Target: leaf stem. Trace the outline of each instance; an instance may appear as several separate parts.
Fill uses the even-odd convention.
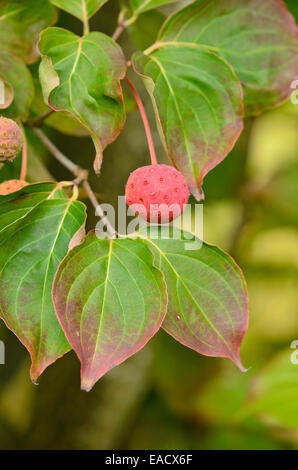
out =
[[[90,30],[88,16],[87,9],[86,5],[85,0],[80,0],[82,1],[83,19],[83,27],[84,25],[83,33],[84,35],[88,34]]]
[[[84,180],[82,184],[87,194],[96,211],[96,214],[102,219],[105,224],[107,231],[107,232],[111,238],[118,238],[118,234],[117,233],[105,215],[99,203],[96,198],[94,193],[87,180]]]
[[[149,123],[144,106],[138,93],[131,81],[126,77],[125,76],[125,80],[131,90],[139,109],[140,114],[143,122],[147,138],[150,154],[152,165],[154,165],[158,164],[153,140]]]
[[[90,31],[89,22],[87,18],[85,22],[84,20],[84,35],[88,34]]]
[[[100,205],[97,200],[93,191],[87,180],[88,176],[88,170],[83,169],[76,165],[57,148],[44,133],[41,129],[36,128],[32,131],[37,135],[44,145],[57,160],[66,168],[77,177],[73,182],[77,187],[81,182],[91,202],[96,210],[97,215],[103,220],[107,229],[107,232],[111,238],[115,238],[119,236],[108,220],[105,215]]]
[[[112,36],[112,38],[115,42],[118,39],[124,30],[124,29],[132,24],[136,21],[137,17],[137,15],[133,15],[132,17],[125,20],[125,15],[126,9],[122,9],[124,10],[121,10],[118,19],[118,24]]]

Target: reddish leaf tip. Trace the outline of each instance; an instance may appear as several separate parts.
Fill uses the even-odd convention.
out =
[[[90,392],[92,389],[94,385],[95,384],[89,385],[91,384],[87,381],[82,381],[81,384],[81,390],[83,391]]]
[[[199,186],[192,186],[190,189],[190,191],[195,198],[198,202],[200,201],[204,201],[205,199],[205,195],[203,190],[201,186],[197,185]]]
[[[45,368],[44,367],[42,371],[41,368],[34,367],[36,366],[32,363],[32,365],[30,369],[30,377],[33,384],[37,386],[39,385],[38,380],[40,376]]]
[[[108,370],[103,371],[99,374],[95,371],[90,374],[90,373],[91,372],[87,373],[82,368],[81,375],[81,390],[88,392],[90,392],[99,379],[104,376],[107,371]]]
[[[244,367],[241,360],[239,352],[232,357],[230,357],[230,358],[238,368],[240,371],[244,373],[248,371],[250,369]]]

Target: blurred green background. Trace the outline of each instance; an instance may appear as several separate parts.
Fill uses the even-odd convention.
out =
[[[234,150],[205,180],[204,239],[231,253],[242,268],[247,279],[250,299],[250,326],[242,347],[242,359],[249,372],[243,374],[228,360],[203,357],[179,344],[162,331],[139,353],[106,375],[89,394],[80,391],[78,359],[72,352],[60,359],[43,374],[37,387],[29,381],[29,356],[15,337],[0,322],[0,338],[6,345],[6,366],[0,366],[0,449],[298,449],[298,365],[291,362],[295,357],[295,350],[290,348],[292,341],[298,339],[298,158],[298,106],[289,101],[280,107],[246,122],[245,129]],[[103,168],[100,178],[91,174],[91,183],[100,200],[117,206],[117,196],[124,194],[125,184],[130,172],[141,165],[150,163],[142,124],[133,102],[127,92],[126,103],[128,114],[123,134],[105,152]],[[29,180],[70,179],[70,174],[51,158],[29,131]],[[55,130],[55,117],[45,129],[59,148],[82,167],[91,168],[94,150],[90,139],[65,135]],[[154,41],[157,30],[164,17],[162,12],[153,12],[143,16],[131,30],[121,36],[120,42],[128,56],[132,50],[145,47]],[[111,0],[91,21],[92,28],[111,34],[117,24],[118,4]],[[157,132],[150,101],[139,79],[130,74],[145,102],[152,126],[160,162],[167,162]],[[81,33],[81,24],[67,14],[60,14],[59,24]],[[0,172],[0,181],[17,176],[19,162],[5,165]],[[288,6],[298,19],[297,0],[288,0]],[[38,91],[34,109],[37,114],[43,110]],[[89,228],[95,225],[94,210],[89,206]],[[64,130],[73,129],[73,122],[65,121]],[[31,70],[36,75],[37,66]]]

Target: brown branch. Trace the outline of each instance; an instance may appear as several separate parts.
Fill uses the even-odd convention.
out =
[[[56,159],[77,178],[72,182],[77,186],[82,183],[82,187],[83,186],[91,202],[96,210],[97,214],[104,222],[107,229],[107,232],[112,239],[118,236],[117,233],[108,220],[105,215],[100,206],[92,189],[87,180],[88,178],[88,170],[83,169],[76,165],[57,148],[44,133],[41,129],[34,129],[34,133],[37,135],[44,145]]]
[[[25,123],[26,127],[35,128],[33,127],[40,128],[41,128],[45,120],[49,117],[54,113],[54,110],[50,109],[41,115],[30,119]]]

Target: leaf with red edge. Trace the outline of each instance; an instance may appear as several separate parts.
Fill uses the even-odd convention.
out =
[[[246,115],[256,114],[266,109],[279,104],[292,94],[291,83],[298,74],[298,30],[295,21],[282,0],[196,0],[196,1],[177,12],[168,19],[161,30],[158,40],[163,43],[194,43],[207,46],[210,50],[223,57],[232,65],[244,88],[244,99]]]
[[[97,238],[95,233],[91,232],[86,238],[84,243],[70,251],[60,266],[55,279],[53,291],[53,299],[57,316],[68,340],[81,361],[82,373],[82,389],[89,391],[100,378],[111,369],[122,362],[142,348],[159,329],[165,316],[167,303],[166,286],[162,274],[154,265],[154,256],[143,240],[117,239],[105,240]]]
[[[243,128],[243,120],[242,89],[239,81],[232,69],[226,61],[204,47],[194,44],[165,44],[159,43],[152,47],[146,54],[136,53],[133,57],[133,63],[136,70],[142,77],[153,101],[161,137],[167,152],[176,167],[182,172],[193,195],[199,200],[203,198],[202,186],[205,175],[220,162],[221,162],[232,149]]]
[[[169,299],[167,315],[162,327],[177,340],[186,346],[206,356],[223,357],[231,359],[241,370],[245,371],[240,359],[240,346],[248,326],[248,299],[245,279],[240,269],[231,257],[214,246],[209,245],[198,240],[195,236],[174,228],[167,237],[161,235],[159,228],[151,227],[148,234],[145,228],[140,233],[154,253],[160,269],[164,274],[167,285]]]
[[[30,185],[10,195],[0,197],[1,220],[5,219],[5,225],[0,232],[0,316],[28,350],[32,358],[31,377],[35,383],[46,367],[68,351],[70,347],[56,317],[51,298],[51,292],[54,276],[61,261],[66,254],[76,235],[85,222],[86,216],[84,204],[69,199],[59,190],[54,193],[55,184],[44,183],[37,185]]]
[[[100,32],[92,32],[80,37],[71,32],[61,28],[48,28],[42,32],[39,47],[41,53],[43,57],[40,68],[40,77],[45,101],[52,109],[69,112],[82,124],[87,128],[93,139],[97,153],[97,157],[95,161],[95,171],[99,172],[102,159],[102,153],[105,147],[116,139],[122,128],[125,120],[125,113],[123,103],[123,98],[120,80],[124,78],[126,71],[126,61],[120,48],[111,38]]]

